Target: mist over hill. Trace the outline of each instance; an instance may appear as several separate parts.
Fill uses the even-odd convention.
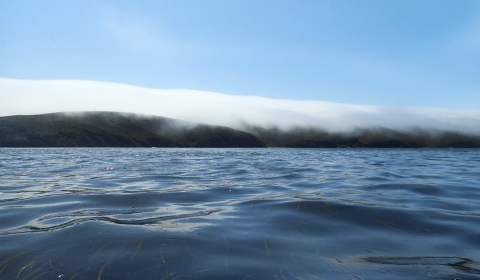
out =
[[[393,130],[382,127],[376,127],[357,129],[347,132],[342,132],[334,133],[316,128],[308,127],[298,127],[290,129],[281,129],[277,127],[267,128],[256,126],[245,125],[244,130],[256,136],[264,142],[267,146],[272,147],[311,148],[480,148],[480,136],[449,131],[417,129],[402,131]]]
[[[249,95],[240,96],[214,92],[183,89],[154,89],[122,84],[77,80],[21,80],[0,78],[0,116],[43,114],[55,112],[82,111],[98,111],[127,112],[139,114],[160,116],[193,122],[224,126],[241,130],[245,129],[244,123],[266,129],[276,127],[283,131],[302,129],[306,130],[313,129],[334,134],[346,134],[354,132],[360,128],[367,130],[380,127],[395,131],[403,132],[418,128],[427,131],[448,131],[464,135],[480,135],[480,110],[471,110],[448,108],[434,108],[375,106],[360,104],[349,104],[329,102],[318,100],[292,100],[268,98]]]
[[[279,147],[302,148],[451,148],[480,148],[480,135],[440,130],[427,130],[420,128],[402,131],[385,128],[380,126],[362,129],[358,128],[347,132],[331,132],[314,127],[296,127],[289,129],[284,129],[277,127],[267,128],[243,123],[243,131],[226,127],[201,124],[162,117],[127,113],[109,112],[71,112],[34,115],[27,115],[0,117],[0,147],[7,147],[238,147],[244,148]]]
[[[226,127],[192,123],[163,117],[111,112],[79,112],[75,113],[57,113],[37,115],[27,115],[0,117],[0,146],[5,147],[243,147],[254,147],[258,148],[265,147],[264,143],[254,136],[248,133]]]

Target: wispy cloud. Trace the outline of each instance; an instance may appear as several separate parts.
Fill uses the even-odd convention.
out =
[[[228,126],[239,128],[245,123],[267,127],[276,126],[287,129],[296,126],[316,127],[332,131],[347,131],[359,127],[382,126],[387,128],[401,130],[413,128],[421,128],[456,131],[476,134],[480,134],[480,110],[459,110],[431,108],[383,107],[336,103],[320,101],[270,99],[256,96],[236,96],[212,92],[189,90],[172,90],[150,89],[120,84],[73,80],[34,81],[28,80],[0,79],[0,115],[35,114],[68,111],[114,111],[147,114],[175,118],[189,121]]]

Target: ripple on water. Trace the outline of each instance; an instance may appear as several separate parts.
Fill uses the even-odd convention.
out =
[[[256,149],[0,149],[0,279],[323,279],[479,279],[480,214],[480,150]]]

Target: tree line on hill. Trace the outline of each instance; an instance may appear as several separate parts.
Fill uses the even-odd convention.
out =
[[[226,127],[192,123],[163,117],[111,112],[82,112],[80,113],[58,113],[34,115],[0,117],[0,147],[159,147],[248,148],[280,147],[299,148],[454,148],[480,148],[480,135],[470,135],[457,132],[439,131],[430,131],[419,129],[407,131],[396,131],[381,127],[359,129],[346,133],[332,133],[316,128],[299,127],[286,130],[248,125],[244,125],[243,131]]]

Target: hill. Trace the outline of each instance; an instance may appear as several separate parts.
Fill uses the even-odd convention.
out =
[[[295,128],[288,130],[283,130],[276,128],[267,128],[247,125],[244,130],[256,136],[264,142],[267,146],[272,147],[311,148],[451,148],[480,148],[480,135],[470,135],[457,132],[441,131],[430,131],[419,129],[415,129],[407,131],[397,131],[381,127],[374,127],[366,129],[357,129],[348,133],[332,133],[322,130],[314,128]]]
[[[163,117],[112,112],[80,112],[76,113],[57,113],[37,115],[27,115],[0,117],[0,147],[206,147],[233,147],[246,148],[267,147],[314,148],[447,148],[480,148],[480,135],[469,135],[456,132],[415,130],[405,131],[397,131],[381,127],[374,127],[366,129],[359,129],[346,133],[331,133],[320,129],[300,127],[287,130],[283,130],[276,128],[266,128],[246,125],[244,129],[246,132],[226,127],[192,123]]]
[[[226,127],[196,124],[168,118],[124,113],[108,112],[83,112],[79,113],[57,113],[37,115],[25,115],[0,117],[0,147],[7,147],[206,147],[265,147],[264,143],[254,136],[245,132]]]

